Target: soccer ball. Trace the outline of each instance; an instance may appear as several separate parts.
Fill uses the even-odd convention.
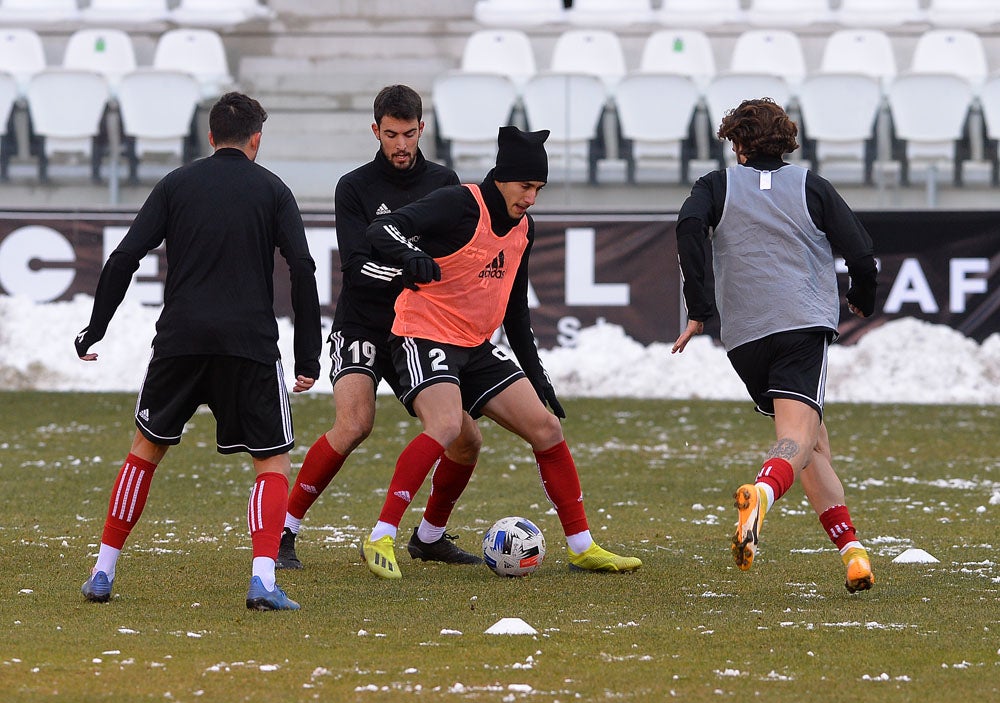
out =
[[[536,571],[542,563],[546,549],[544,536],[538,527],[526,518],[513,516],[501,518],[487,531],[483,541],[483,553],[486,564],[499,576],[520,577]]]

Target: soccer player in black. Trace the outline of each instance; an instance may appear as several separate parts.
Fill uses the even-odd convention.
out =
[[[165,242],[167,263],[163,308],[156,325],[152,355],[139,394],[134,418],[138,429],[112,491],[97,561],[81,591],[89,601],[106,602],[110,599],[119,554],[143,510],[155,470],[170,446],[179,443],[185,424],[201,404],[209,405],[217,421],[217,450],[224,454],[247,452],[252,457],[257,476],[247,509],[253,550],[252,574],[245,606],[255,610],[294,610],[300,608],[275,582],[275,565],[288,495],[289,451],[294,445],[291,415],[278,346],[278,329],[273,311],[273,271],[276,248],[288,264],[294,317],[295,393],[311,389],[318,375],[322,339],[314,260],[310,255],[298,206],[290,190],[278,177],[254,163],[267,114],[256,100],[235,92],[224,94],[209,112],[209,139],[214,155],[172,171],[155,186],[125,236],[102,268],[89,325],[74,340],[79,358],[90,362],[98,357],[88,349],[103,338],[143,256]]]
[[[383,378],[398,393],[399,383],[389,351],[389,335],[394,316],[393,304],[403,287],[401,270],[372,249],[364,233],[371,222],[445,185],[456,185],[460,182],[453,170],[426,160],[418,146],[424,127],[421,96],[405,85],[392,85],[381,90],[373,102],[374,122],[370,127],[381,145],[373,160],[342,176],[335,191],[335,210],[339,251],[342,260],[343,282],[329,339],[335,416],[333,427],[317,439],[308,452],[291,491],[277,568],[303,568],[295,549],[295,540],[306,513],[334,478],[352,451],[372,433],[376,410],[376,389]],[[481,559],[458,548],[445,530],[452,508],[469,481],[477,461],[482,438],[474,419],[465,415],[461,433],[437,463],[425,514],[407,544],[411,557],[448,563],[477,564]]]

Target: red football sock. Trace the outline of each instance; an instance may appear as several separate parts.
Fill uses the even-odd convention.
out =
[[[756,483],[765,483],[773,489],[775,503],[791,486],[795,477],[794,471],[790,463],[784,459],[773,457],[765,461],[755,480]]]
[[[544,492],[556,510],[564,531],[567,536],[583,532],[589,529],[583,503],[583,497],[577,469],[565,440],[546,450],[534,452],[539,470]]]
[[[385,501],[378,520],[398,527],[404,513],[434,465],[444,452],[444,447],[426,433],[421,433],[408,444],[398,458]]]
[[[307,452],[288,499],[288,513],[300,520],[304,518],[305,514],[326,488],[339,471],[346,459],[332,448],[324,433],[314,443]]]
[[[857,540],[855,528],[852,523],[848,509],[845,505],[835,505],[824,511],[819,517],[822,526],[830,538],[836,545],[838,549],[842,549],[849,543]]]
[[[121,550],[131,531],[140,518],[147,499],[151,482],[156,465],[129,453],[119,472],[109,502],[109,507],[102,537],[102,543],[117,549]]]
[[[277,558],[287,505],[288,487],[288,478],[281,472],[265,472],[257,475],[248,504],[248,525],[250,533],[254,558],[261,557]]]
[[[468,465],[460,464],[452,460],[447,455],[443,455],[434,471],[431,483],[431,491],[423,517],[429,523],[437,527],[445,527],[456,502],[468,484],[475,468],[475,464]]]

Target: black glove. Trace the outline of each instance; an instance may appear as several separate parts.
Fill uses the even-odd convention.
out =
[[[75,338],[74,343],[78,357],[83,357],[88,354],[89,348],[96,340],[88,338],[89,327],[83,329]]]
[[[877,280],[877,269],[872,261],[871,266],[862,271],[853,270],[849,266],[850,286],[846,294],[847,301],[861,312],[864,317],[869,317],[874,313],[876,300]]]
[[[432,281],[441,281],[441,271],[439,266],[433,258],[424,254],[419,254],[412,257],[406,261],[403,267],[403,283],[404,287],[414,290],[419,290],[418,284],[428,283]]]
[[[550,383],[546,383],[542,389],[541,396],[542,400],[550,406],[553,412],[559,419],[566,419],[566,414],[557,397],[553,387]]]

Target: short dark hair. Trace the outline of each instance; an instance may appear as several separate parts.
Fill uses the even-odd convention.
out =
[[[419,122],[422,118],[422,101],[418,93],[406,85],[397,84],[384,87],[375,98],[373,106],[374,118],[376,125],[380,125],[382,118],[388,116],[405,121],[415,120]]]
[[[209,126],[215,144],[244,144],[255,134],[261,132],[268,115],[258,101],[238,92],[229,92],[221,96],[211,109],[209,117]]]
[[[726,114],[721,123],[717,134],[720,139],[729,140],[738,145],[742,153],[748,158],[764,156],[769,157],[780,157],[797,149],[799,145],[796,140],[797,127],[784,110],[770,98],[744,100],[740,105]]]

